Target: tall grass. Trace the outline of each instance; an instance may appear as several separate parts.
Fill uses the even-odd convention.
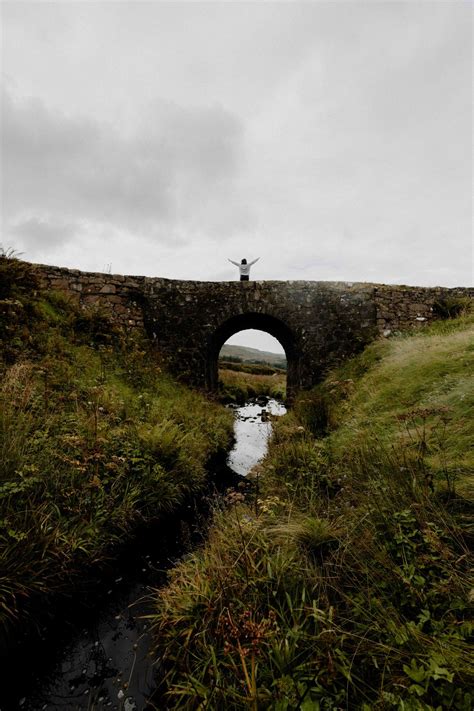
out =
[[[79,310],[61,294],[18,293],[19,313],[29,311],[29,320],[11,319],[5,324],[8,332],[0,353],[0,451],[0,629],[6,630],[17,617],[26,613],[31,598],[67,590],[91,566],[110,554],[114,545],[131,536],[135,526],[157,518],[181,505],[187,496],[201,491],[206,479],[206,463],[215,452],[226,449],[232,434],[232,413],[179,385],[162,372],[155,356],[144,341],[116,330],[101,312]]]
[[[225,402],[233,402],[241,404],[252,398],[265,397],[269,397],[283,400],[286,396],[286,374],[281,371],[276,371],[272,374],[264,374],[252,372],[238,371],[225,368],[219,368],[219,398]]]
[[[474,662],[470,608],[472,601],[472,504],[467,497],[473,470],[467,443],[474,440],[472,417],[468,417],[472,392],[472,319],[467,317],[423,334],[377,343],[333,373],[312,393],[302,394],[293,411],[278,422],[266,461],[260,466],[259,491],[245,504],[234,499],[224,513],[217,510],[209,544],[173,570],[169,586],[156,594],[156,653],[167,672],[161,703],[169,708],[192,709],[408,709],[412,710],[471,709],[474,699]]]

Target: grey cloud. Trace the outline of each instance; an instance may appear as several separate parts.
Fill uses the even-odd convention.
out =
[[[242,151],[243,132],[239,121],[231,114],[220,108],[188,108],[157,102],[151,107],[134,133],[125,135],[112,126],[87,118],[77,118],[51,111],[40,100],[16,101],[6,92],[2,101],[3,186],[5,214],[12,220],[21,216],[41,222],[43,214],[52,215],[55,221],[89,220],[111,225],[117,228],[157,233],[157,225],[172,225],[200,209],[203,199],[220,202],[240,170],[238,156]]]
[[[23,247],[28,249],[28,254],[33,256],[46,250],[67,244],[75,239],[80,235],[81,227],[80,223],[70,223],[62,221],[56,221],[46,218],[29,217],[21,220],[10,226],[10,231],[13,236],[18,237]]]

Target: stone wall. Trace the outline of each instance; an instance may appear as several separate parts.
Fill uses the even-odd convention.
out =
[[[435,304],[443,299],[474,298],[474,288],[433,288],[342,282],[269,281],[261,282],[202,282],[84,272],[40,265],[36,266],[43,287],[63,291],[84,307],[94,305],[107,312],[115,323],[129,329],[143,329],[156,345],[171,371],[191,384],[212,389],[217,386],[217,360],[220,348],[231,335],[246,328],[261,329],[275,336],[284,347],[288,360],[288,385],[291,392],[309,387],[320,380],[325,370],[361,349],[378,335],[388,336],[392,333],[414,327],[422,327],[437,317]]]
[[[146,278],[98,273],[91,273],[44,265],[35,265],[42,288],[64,292],[75,301],[85,307],[95,306],[106,312],[113,322],[128,329],[133,328],[143,328],[143,291]]]
[[[382,335],[389,335],[394,332],[407,330],[412,327],[419,327],[437,318],[436,305],[444,300],[474,298],[474,288],[415,287],[411,286],[385,285],[374,285],[374,297],[376,309],[377,326],[378,332]]]

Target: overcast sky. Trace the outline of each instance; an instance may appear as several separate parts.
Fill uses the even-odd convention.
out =
[[[363,281],[433,285],[470,285],[473,280],[472,227],[472,6],[471,2],[378,2],[67,2],[2,2],[2,245],[22,251],[28,260],[89,270],[204,280],[237,279],[237,270],[227,259],[262,258],[252,269],[252,278]]]

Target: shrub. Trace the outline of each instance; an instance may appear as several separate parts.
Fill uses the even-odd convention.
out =
[[[472,300],[468,297],[449,297],[440,298],[433,303],[433,312],[438,318],[445,319],[450,319],[455,318],[463,314],[466,314],[472,311]]]
[[[33,266],[20,260],[19,256],[12,250],[6,250],[0,246],[0,299],[15,299],[31,295],[39,288],[39,282]]]
[[[118,341],[120,332],[119,328],[111,321],[108,315],[98,308],[80,310],[75,316],[72,328],[76,336],[84,342],[93,344],[97,346],[102,345],[106,345]]]

